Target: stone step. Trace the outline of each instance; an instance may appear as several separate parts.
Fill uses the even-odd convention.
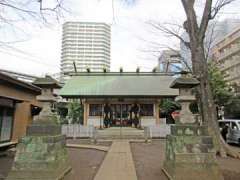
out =
[[[97,139],[144,139],[144,130],[141,130],[129,127],[122,127],[124,128],[116,127],[112,127],[102,130],[98,130],[96,135]]]
[[[144,139],[144,136],[98,136],[97,139]]]

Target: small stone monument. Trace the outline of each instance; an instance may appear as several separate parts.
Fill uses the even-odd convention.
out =
[[[175,88],[179,89],[179,95],[176,99],[181,105],[180,118],[176,120],[175,125],[171,126],[171,134],[167,136],[166,143],[165,162],[164,160],[163,170],[170,180],[223,180],[222,176],[216,161],[216,153],[214,149],[213,142],[212,138],[209,136],[207,127],[199,124],[194,116],[191,112],[189,108],[190,104],[195,101],[195,97],[192,94],[192,88],[199,85],[199,81],[195,78],[189,77],[184,73],[171,84],[171,88]]]
[[[54,113],[52,113],[51,108],[54,101],[55,103],[55,98],[53,94],[53,89],[60,88],[58,82],[50,77],[49,75],[44,78],[38,78],[33,84],[42,88],[41,95],[37,96],[37,100],[42,104],[42,109],[40,113],[33,122],[32,124],[27,127],[27,131],[26,136],[21,139],[18,144],[16,153],[12,168],[6,180],[55,180],[62,179],[71,169],[70,165],[69,165],[66,147],[66,141],[65,136],[61,134],[61,126],[57,123],[57,119]]]

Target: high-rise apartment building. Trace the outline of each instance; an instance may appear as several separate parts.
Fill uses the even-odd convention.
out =
[[[212,49],[212,54],[213,60],[215,60],[219,66],[222,72],[224,72],[225,76],[225,80],[235,88],[236,93],[240,93],[240,25],[239,27],[224,37],[217,43],[216,43]]]
[[[70,77],[66,73],[75,71],[75,68],[79,72],[84,72],[87,68],[94,72],[99,72],[104,70],[102,69],[110,70],[110,57],[111,35],[111,26],[105,23],[87,22],[67,22],[63,24],[62,46],[61,63],[61,81],[65,81]]]

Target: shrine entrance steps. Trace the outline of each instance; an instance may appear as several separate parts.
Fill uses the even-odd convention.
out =
[[[139,139],[144,139],[144,130],[140,129],[138,129],[130,127],[109,127],[111,128],[102,129],[104,130],[98,129],[97,132],[97,137],[98,141],[100,139],[114,140],[115,139],[134,139],[132,140]]]

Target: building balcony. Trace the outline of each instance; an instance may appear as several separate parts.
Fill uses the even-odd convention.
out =
[[[218,48],[216,49],[222,49],[229,45],[229,44],[233,44],[234,42],[235,41],[239,39],[240,37],[240,29],[237,30],[226,37],[222,40],[217,43],[216,45]]]
[[[226,63],[221,66],[221,69],[226,70],[227,70],[240,66],[240,57],[239,59],[235,59],[230,61],[230,60],[226,62]]]
[[[234,45],[229,49],[222,53],[218,56],[218,61],[221,61],[228,58],[229,57],[235,55],[239,52],[240,52],[240,44],[236,44]]]

